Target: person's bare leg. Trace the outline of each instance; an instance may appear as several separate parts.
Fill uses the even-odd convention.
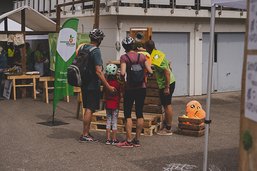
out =
[[[92,116],[92,111],[90,109],[86,109],[83,117],[83,135],[86,136],[89,134],[90,127]]]
[[[111,140],[111,136],[110,135],[111,133],[110,128],[107,128],[106,131],[106,138],[107,140]]]
[[[112,140],[117,140],[117,135],[116,137],[117,133],[117,130],[112,130]]]
[[[165,113],[165,119],[164,119],[167,126],[172,126],[173,111],[172,105],[170,104],[171,105],[166,105],[168,106],[164,107]]]
[[[132,134],[131,136],[132,128],[132,119],[131,118],[127,118],[126,121],[126,135],[127,141],[131,141],[132,139]]]
[[[136,130],[136,134],[135,139],[138,140],[141,134],[143,128],[144,120],[143,118],[138,118],[137,121]]]

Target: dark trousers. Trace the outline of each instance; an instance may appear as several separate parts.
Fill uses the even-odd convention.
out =
[[[146,94],[146,88],[142,88],[138,89],[133,89],[125,90],[124,99],[124,114],[125,118],[131,118],[131,114],[134,101],[135,102],[135,106],[136,114],[137,118],[143,118],[143,110],[144,102]]]
[[[3,95],[3,86],[2,82],[4,75],[4,73],[2,72],[0,72],[0,97],[4,96]]]

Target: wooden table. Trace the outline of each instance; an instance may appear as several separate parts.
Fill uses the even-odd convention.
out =
[[[54,81],[54,77],[50,76],[46,76],[44,77],[40,77],[39,80],[41,82],[43,82],[44,86],[45,101],[48,105],[49,101],[49,95],[48,91],[49,89],[53,89],[55,87],[50,87],[48,86],[48,82],[52,81],[53,82]]]
[[[55,78],[52,76],[42,76],[44,77],[40,77],[39,80],[41,82],[43,82],[44,87],[44,91],[45,101],[48,105],[49,103],[49,94],[48,90],[53,89],[55,88],[53,87],[49,87],[48,83],[50,82],[54,82]],[[69,96],[66,96],[66,101],[69,102]]]
[[[23,74],[21,75],[7,75],[7,79],[10,80],[12,80],[13,92],[13,99],[16,100],[16,88],[21,87],[33,87],[33,96],[35,100],[36,98],[36,78],[37,80],[40,76],[39,74],[27,75]],[[22,82],[21,84],[16,84],[16,80],[32,80],[32,83],[26,83]]]

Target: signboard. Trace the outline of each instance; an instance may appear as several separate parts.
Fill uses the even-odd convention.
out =
[[[257,0],[251,0],[249,5],[249,19],[248,36],[248,50],[257,50]]]
[[[4,97],[9,100],[11,95],[12,83],[12,81],[10,80],[5,80],[4,86],[3,97]]]
[[[246,117],[253,120],[257,122],[257,55],[248,55],[247,59],[246,72],[246,78],[245,97],[245,117]]]

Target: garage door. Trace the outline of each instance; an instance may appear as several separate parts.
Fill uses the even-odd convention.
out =
[[[165,53],[168,60],[171,61],[171,65],[175,76],[176,78],[176,88],[174,94],[176,96],[188,95],[189,90],[188,85],[189,85],[188,80],[189,80],[188,73],[189,69],[188,71],[189,64],[188,66],[189,46],[189,33],[160,33],[154,32],[153,35],[153,39],[155,42],[157,50],[158,49],[164,52]]]
[[[213,90],[220,92],[236,91],[241,90],[241,80],[243,60],[244,44],[244,33],[217,33],[216,36],[215,46],[216,46],[214,54],[215,58],[214,64],[213,79]],[[203,94],[207,94],[207,89],[205,85],[207,84],[207,76],[208,72],[206,72],[208,68],[208,64],[209,42],[209,34],[204,34],[203,37],[203,90]]]

